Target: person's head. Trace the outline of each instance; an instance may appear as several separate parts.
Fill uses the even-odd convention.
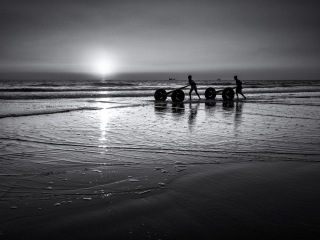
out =
[[[238,80],[238,77],[236,76],[234,76],[234,80]]]
[[[189,74],[188,79],[191,80],[192,78],[191,74],[190,76]]]

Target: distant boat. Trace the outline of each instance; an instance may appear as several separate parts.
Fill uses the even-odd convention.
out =
[[[169,80],[175,80],[175,78],[169,78]]]
[[[216,79],[220,81],[221,79],[220,78]]]

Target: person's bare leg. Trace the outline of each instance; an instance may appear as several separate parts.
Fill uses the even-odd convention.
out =
[[[197,95],[199,98],[200,99],[201,99],[196,89],[195,90],[195,91]]]

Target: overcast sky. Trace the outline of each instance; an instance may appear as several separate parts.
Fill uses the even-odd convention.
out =
[[[320,79],[320,0],[314,0],[193,0],[49,0],[1,0],[0,5],[0,78],[31,76],[33,72],[40,72],[42,77],[49,74],[62,73],[67,76],[74,74],[105,74],[107,78],[124,79],[136,78],[157,79],[172,77],[184,79],[189,74],[193,74],[195,79],[231,78],[236,74],[244,79]]]

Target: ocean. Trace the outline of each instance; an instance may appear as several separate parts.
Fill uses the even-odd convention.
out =
[[[243,81],[243,92],[248,99],[225,101],[218,94],[215,100],[204,100],[204,92],[209,86],[219,90],[234,86],[234,80],[197,81],[201,101],[193,92],[191,102],[188,97],[188,89],[183,89],[187,99],[182,103],[175,103],[168,97],[166,101],[154,101],[154,93],[156,89],[172,90],[187,85],[186,81],[0,81],[0,238],[9,239],[71,239],[87,239],[93,236],[116,239],[144,239],[152,233],[158,238],[173,239],[178,236],[210,236],[217,232],[225,236],[238,236],[245,231],[258,238],[256,231],[272,233],[279,231],[284,237],[288,233],[299,233],[303,236],[311,231],[318,233],[317,223],[320,210],[317,203],[320,194],[317,185],[319,181],[320,145],[320,81],[279,80],[261,81]],[[276,218],[278,225],[273,225]]]
[[[33,81],[31,80],[26,81],[12,80],[8,81],[0,80],[0,118],[13,116],[39,114],[43,113],[46,114],[64,111],[70,111],[82,109],[89,109],[96,106],[95,101],[104,100],[126,103],[149,102],[154,100],[154,92],[158,89],[164,89],[168,91],[187,85],[187,81],[177,80],[168,80],[150,81],[146,80],[124,81],[114,81],[92,80],[83,81],[69,80],[44,81],[38,80]],[[316,80],[243,80],[244,92],[250,102],[297,105],[320,106],[320,81]],[[204,98],[204,92],[208,87],[212,87],[217,90],[221,90],[227,87],[234,86],[234,81],[230,80],[205,80],[197,81],[198,91]],[[185,89],[186,99],[189,91]],[[222,99],[220,94],[216,99]]]

